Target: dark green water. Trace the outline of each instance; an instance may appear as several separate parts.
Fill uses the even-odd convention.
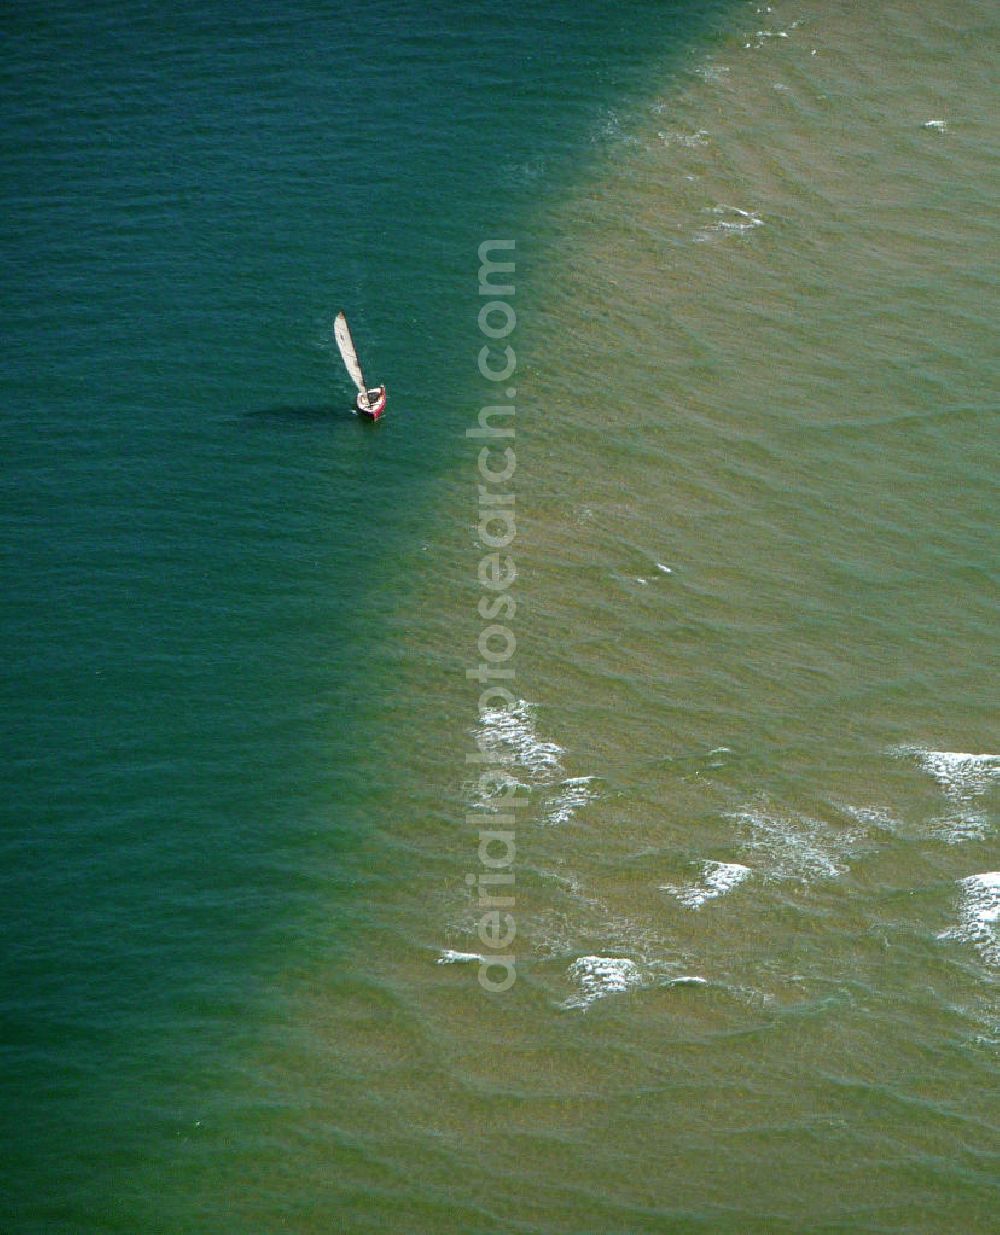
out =
[[[293,1027],[273,1006],[275,977],[318,956],[334,956],[374,907],[339,857],[365,834],[389,787],[385,745],[409,740],[379,715],[393,695],[398,648],[385,647],[380,626],[405,593],[406,578],[381,566],[391,549],[416,570],[428,489],[458,451],[477,243],[500,229],[532,247],[531,214],[586,157],[609,107],[641,86],[649,52],[680,48],[712,11],[645,5],[630,15],[596,7],[378,4],[359,6],[14,6],[3,18],[4,373],[8,823],[4,843],[4,1230],[152,1230],[161,1190],[173,1194],[163,1229],[223,1229],[226,1220],[184,1183],[185,1145],[205,1094],[242,1114],[245,1043]],[[346,307],[369,363],[392,384],[392,417],[374,433],[347,414],[347,381],[329,353],[329,320]]]
[[[12,9],[3,18],[4,359],[7,775],[4,881],[2,1229],[14,1231],[989,1231],[998,1205],[996,924],[995,537],[990,299],[995,297],[995,13],[980,0],[882,8],[796,5],[364,5],[111,7]],[[476,861],[464,757],[476,730],[475,460],[462,434],[479,407],[476,247],[491,235],[517,239],[519,692],[531,704],[492,728],[530,794],[518,835],[518,984],[492,1001],[451,953],[479,950],[463,878]],[[390,383],[390,413],[378,427],[358,423],[328,336],[336,308],[346,308],[371,376]]]

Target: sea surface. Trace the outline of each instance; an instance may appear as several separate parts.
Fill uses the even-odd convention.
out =
[[[0,20],[3,306],[5,827],[0,842],[1,988],[0,1229],[13,1235],[267,1235],[271,1233],[994,1232],[1000,1210],[1000,848],[998,844],[996,395],[998,12],[987,0],[486,4],[55,3],[9,6]],[[476,418],[497,392],[479,373],[479,244],[513,239],[515,428],[512,707],[479,710],[480,564]],[[478,827],[501,814],[466,756],[479,751],[516,787],[515,983],[502,994],[481,989]],[[384,422],[361,423],[329,333],[336,310],[346,310],[370,379],[390,386]]]

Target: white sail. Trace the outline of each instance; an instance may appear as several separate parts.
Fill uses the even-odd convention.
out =
[[[366,386],[353,341],[345,316],[343,312],[339,312],[335,318],[334,327],[334,336],[348,372],[357,387],[359,394],[366,395]]]

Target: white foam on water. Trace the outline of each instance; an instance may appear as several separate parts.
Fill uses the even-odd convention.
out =
[[[713,234],[736,235],[745,234],[764,225],[764,221],[757,212],[723,204],[705,209],[717,217],[717,222],[703,225],[695,232],[695,239],[706,240]]]
[[[858,830],[837,830],[822,822],[797,813],[784,815],[767,809],[748,808],[728,816],[739,823],[743,838],[743,848],[764,862],[762,874],[771,879],[805,882],[836,878],[848,870],[847,858],[862,833]]]
[[[561,772],[560,756],[565,752],[555,742],[542,741],[535,728],[535,705],[520,699],[512,708],[487,709],[481,713],[476,734],[477,744],[493,763],[511,764],[527,772],[535,778],[548,778]]]
[[[594,953],[611,951],[620,956],[628,956],[644,966],[650,974],[672,973],[675,965],[664,958],[674,950],[675,939],[664,931],[662,922],[637,921],[618,912],[604,899],[592,891],[576,871],[547,869],[537,871],[541,875],[559,885],[565,899],[562,907],[554,903],[526,923],[522,938],[532,937],[538,954],[549,958],[574,956],[586,949]]]
[[[900,830],[900,824],[889,813],[878,807],[856,806],[846,803],[837,803],[837,808],[862,825],[895,833]]]
[[[586,1008],[596,1001],[611,995],[624,993],[643,986],[643,976],[639,967],[632,959],[620,957],[583,956],[578,958],[569,966],[568,975],[579,986],[579,993],[566,1000],[562,1006],[569,1008]]]
[[[477,781],[466,784],[467,793],[478,807],[490,809],[516,791],[544,790],[547,794],[543,807],[543,821],[548,824],[566,824],[581,807],[599,797],[590,784],[598,778],[590,775],[566,778],[561,758],[565,752],[557,743],[543,740],[537,732],[535,717],[536,705],[520,699],[512,708],[491,709],[482,713],[475,734],[477,744],[490,767],[491,776],[484,785]]]
[[[957,882],[962,890],[958,907],[959,920],[956,926],[938,934],[939,940],[952,939],[973,945],[985,963],[994,967],[1000,966],[1000,871],[993,871],[967,877]]]
[[[987,818],[970,812],[957,817],[937,821],[930,831],[934,838],[949,844],[959,844],[986,839],[994,829]]]
[[[976,799],[985,795],[993,783],[1000,779],[1000,756],[992,754],[977,754],[961,752],[931,751],[922,748],[905,746],[893,749],[894,754],[915,759],[920,767],[938,783],[948,801],[960,809],[956,815],[936,820],[931,834],[947,843],[954,844],[985,839],[993,830],[991,823],[984,815],[968,808]]]
[[[704,147],[708,145],[709,131],[704,129],[700,129],[692,133],[684,133],[673,130],[659,131],[657,135],[664,145],[678,145],[688,148]]]
[[[668,892],[685,906],[692,909],[699,909],[709,901],[722,896],[736,888],[751,875],[751,868],[739,863],[727,863],[711,860],[701,863],[701,881],[680,885],[661,885],[661,890]]]
[[[595,799],[599,795],[589,786],[596,778],[591,775],[564,779],[555,796],[548,803],[545,821],[549,824],[559,825],[567,823],[579,809]]]
[[[748,42],[743,45],[747,49],[755,49],[764,46],[767,41],[771,39],[789,39],[789,32],[785,30],[770,31],[766,30],[759,30],[754,32],[754,42]]]
[[[568,1009],[585,1009],[601,999],[653,986],[668,988],[679,986],[696,986],[707,985],[707,980],[699,975],[689,974],[674,975],[664,974],[662,963],[655,963],[644,967],[630,958],[590,955],[577,958],[568,968],[568,977],[577,984],[578,992],[563,1002],[562,1007]]]
[[[730,72],[729,66],[716,64],[710,61],[693,69],[694,74],[699,77],[707,83],[716,84],[723,82]]]
[[[915,757],[924,771],[933,776],[949,799],[955,802],[964,803],[983,795],[994,781],[1000,779],[1000,756],[993,754],[976,754],[957,752],[932,751],[911,747],[899,747],[895,753]]]
[[[438,964],[452,964],[475,963],[481,962],[483,958],[480,954],[476,953],[463,952],[446,949],[441,951],[441,953],[436,962]]]
[[[491,778],[486,788],[480,780],[464,782],[463,790],[472,805],[480,809],[497,811],[500,803],[509,804],[513,795],[521,791],[525,794],[530,793],[530,785],[498,767],[490,767]]]

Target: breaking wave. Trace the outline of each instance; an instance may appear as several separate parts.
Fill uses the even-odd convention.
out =
[[[707,902],[722,896],[731,891],[747,879],[752,873],[750,868],[742,864],[709,860],[701,863],[701,880],[681,885],[662,885],[661,890],[669,892],[682,904],[691,909],[699,909]]]
[[[1000,965],[1000,870],[970,876],[958,881],[961,891],[958,910],[959,920],[957,925],[939,934],[938,938],[944,940],[955,940],[973,945],[984,962],[993,967]]]
[[[569,967],[568,976],[579,989],[561,1005],[567,1009],[585,1009],[600,999],[653,986],[706,985],[706,979],[693,975],[668,976],[654,967],[642,966],[630,958],[590,955],[578,957]]]

